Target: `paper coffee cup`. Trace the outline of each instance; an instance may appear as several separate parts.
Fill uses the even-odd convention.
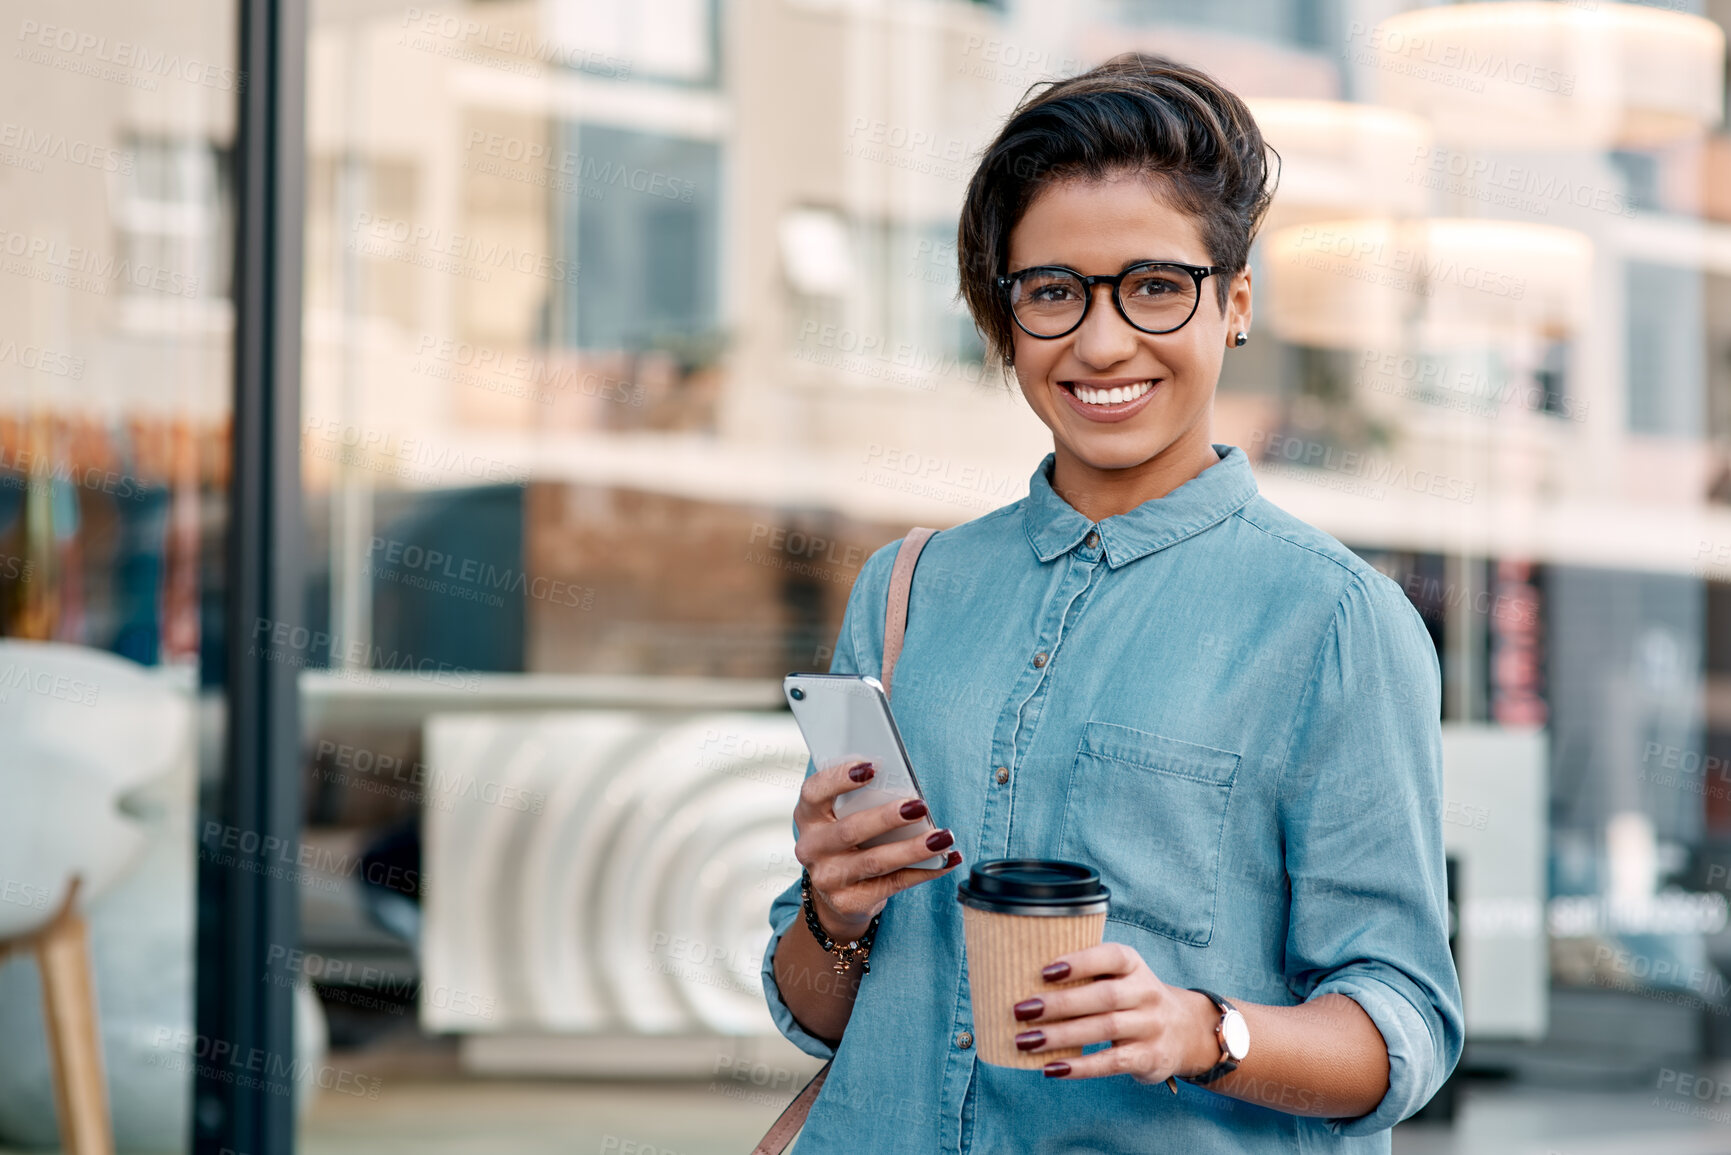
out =
[[[1058,957],[1102,942],[1110,895],[1095,870],[1084,865],[1056,860],[1015,859],[987,861],[973,867],[967,880],[959,884],[957,898],[962,905],[976,1048],[983,1063],[1035,1070],[1054,1060],[1080,1057],[1082,1048],[1047,1049],[1034,1054],[1017,1050],[1014,1036],[1037,1025],[1015,1020],[1013,1005],[1047,991],[1083,985],[1088,978],[1049,984],[1040,971]]]

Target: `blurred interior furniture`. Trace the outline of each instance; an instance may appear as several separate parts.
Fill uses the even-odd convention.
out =
[[[48,1043],[54,1067],[54,1091],[62,1148],[70,1155],[112,1155],[113,1145],[99,1035],[98,1014],[91,972],[88,925],[76,908],[80,880],[73,878],[52,918],[34,931],[0,941],[0,959],[26,950],[34,955],[40,974]]]
[[[137,1119],[167,1119],[183,1139],[188,1072],[116,1048],[146,1049],[151,1025],[190,1030],[190,998],[160,989],[178,978],[190,980],[192,721],[190,696],[165,672],[82,646],[0,639],[0,731],[7,739],[0,767],[0,883],[0,956],[34,953],[41,977],[28,974],[27,959],[0,972],[0,1142],[50,1145],[57,1131],[68,1152],[106,1152],[159,1139],[163,1126],[135,1126]],[[105,959],[104,897],[120,890],[152,858],[177,851],[186,862],[178,886],[133,920],[127,942]],[[159,1003],[140,1024],[124,1011],[114,1023],[97,1011],[104,988],[125,1008],[146,991]],[[104,967],[125,967],[126,982],[104,983]],[[165,900],[187,909],[178,921],[157,909]],[[181,798],[162,788],[179,770]],[[164,960],[172,954],[185,959],[178,971]],[[134,910],[114,911],[125,922]]]

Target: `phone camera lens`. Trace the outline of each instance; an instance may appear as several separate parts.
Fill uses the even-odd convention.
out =
[[[789,691],[790,697],[795,700],[803,700],[805,696],[805,692],[799,688],[794,688]]]

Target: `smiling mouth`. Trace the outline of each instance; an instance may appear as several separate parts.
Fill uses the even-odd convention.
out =
[[[1137,400],[1144,396],[1158,384],[1158,379],[1150,379],[1139,382],[1107,388],[1099,388],[1076,382],[1059,383],[1079,401],[1087,405],[1105,407],[1123,404]]]

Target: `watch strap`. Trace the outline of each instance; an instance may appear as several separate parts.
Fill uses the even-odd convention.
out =
[[[1179,1076],[1192,1084],[1205,1086],[1236,1070],[1239,1064],[1238,1060],[1233,1058],[1226,1048],[1218,1026],[1215,1033],[1221,1047],[1221,1058],[1215,1065],[1207,1070],[1193,1076]],[[1237,1009],[1219,995],[1201,988],[1189,988],[1192,992],[1204,995],[1220,1010],[1223,1022],[1226,1014]]]

